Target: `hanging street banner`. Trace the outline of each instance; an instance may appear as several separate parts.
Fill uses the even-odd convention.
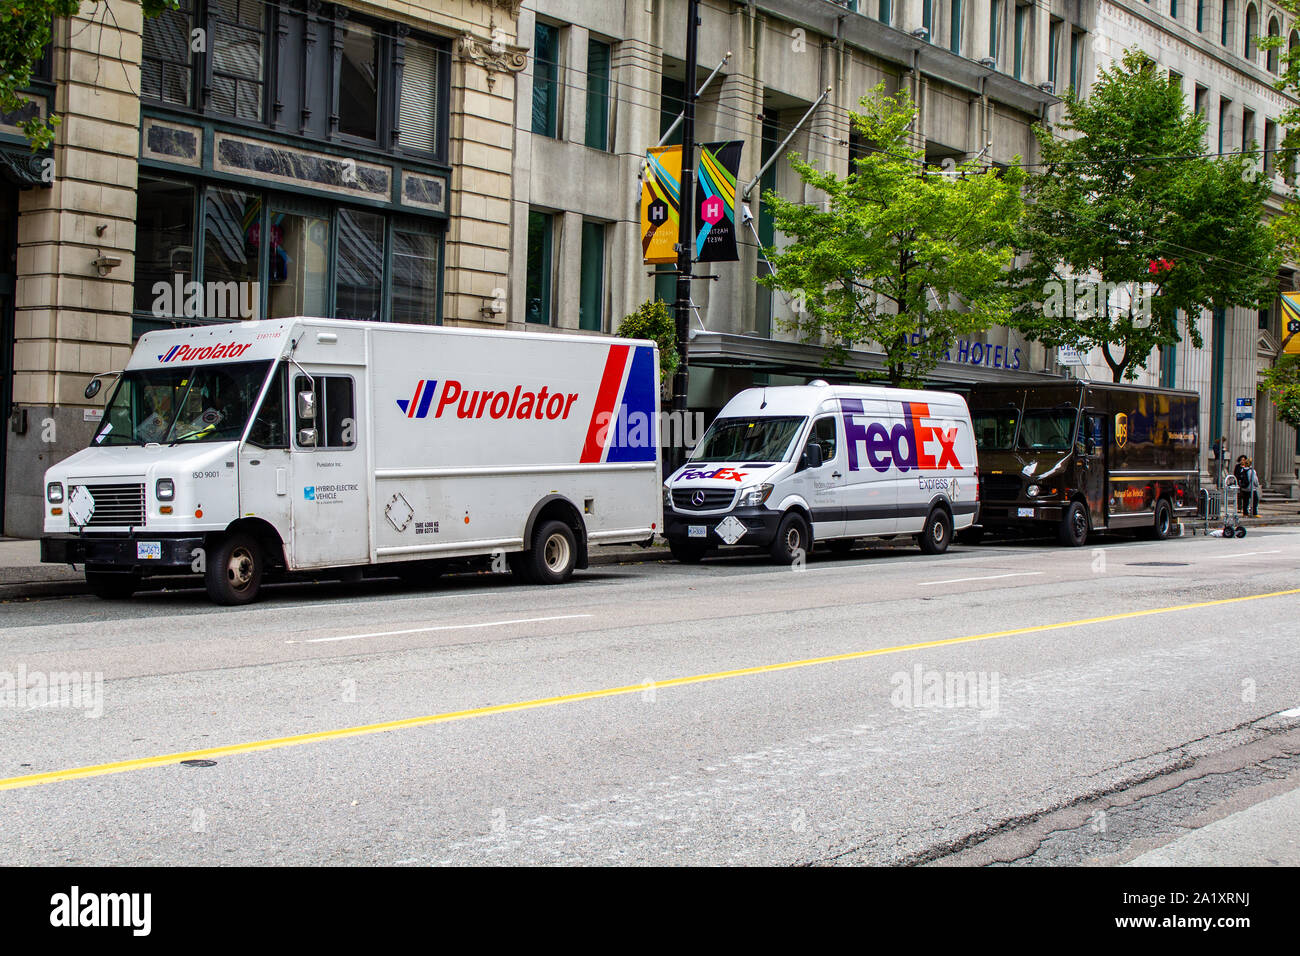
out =
[[[735,215],[736,182],[743,144],[740,140],[702,145],[698,170],[695,218],[696,236],[695,259],[700,262],[738,261]]]
[[[676,263],[679,258],[675,248],[679,240],[680,185],[682,162],[682,146],[653,148],[648,151],[641,201],[641,229],[644,264]]]
[[[1281,292],[1281,354],[1300,354],[1300,291]]]

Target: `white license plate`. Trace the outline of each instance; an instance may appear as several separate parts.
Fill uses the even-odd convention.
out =
[[[161,542],[137,542],[137,560],[161,560]]]
[[[688,528],[688,537],[693,538],[706,538],[708,534],[708,530],[707,526],[701,525],[690,525]]]
[[[1035,509],[1031,507],[1026,508],[1022,507],[1017,509],[1017,517],[1024,518],[1033,518],[1035,515]]]

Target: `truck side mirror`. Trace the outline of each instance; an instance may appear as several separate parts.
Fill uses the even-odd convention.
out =
[[[103,385],[99,378],[93,378],[88,384],[85,389],[84,394],[87,399],[93,399],[98,393]]]
[[[823,463],[822,447],[818,444],[814,443],[809,443],[806,447],[801,460],[801,470],[804,468],[813,469],[821,467]]]
[[[314,391],[309,390],[307,391],[300,391],[297,396],[297,415],[300,420],[311,421],[315,419],[316,415],[316,401]]]
[[[303,428],[298,431],[298,445],[306,447],[315,447],[317,444],[317,430],[314,428]]]

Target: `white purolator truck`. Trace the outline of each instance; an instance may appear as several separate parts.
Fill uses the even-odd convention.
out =
[[[210,598],[221,604],[244,604],[255,599],[264,575],[353,568],[431,582],[447,560],[502,554],[518,579],[557,584],[587,564],[592,545],[650,542],[661,525],[658,354],[652,342],[606,337],[490,331],[309,318],[292,318],[145,333],[118,379],[90,446],[47,470],[42,561],[84,565],[89,587],[102,597],[129,597],[147,574],[202,572]]]
[[[791,564],[816,543],[847,550],[859,538],[913,535],[927,554],[946,551],[954,532],[971,527],[979,510],[978,466],[970,413],[963,398],[953,393],[814,383],[807,385],[747,389],[730,399],[682,466],[664,483],[665,533],[676,559],[692,563],[725,546],[766,547],[777,563]]]

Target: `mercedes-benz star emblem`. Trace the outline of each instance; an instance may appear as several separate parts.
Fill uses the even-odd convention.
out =
[[[703,491],[696,491],[692,497],[691,502],[697,507],[703,506],[705,499],[705,495]]]

